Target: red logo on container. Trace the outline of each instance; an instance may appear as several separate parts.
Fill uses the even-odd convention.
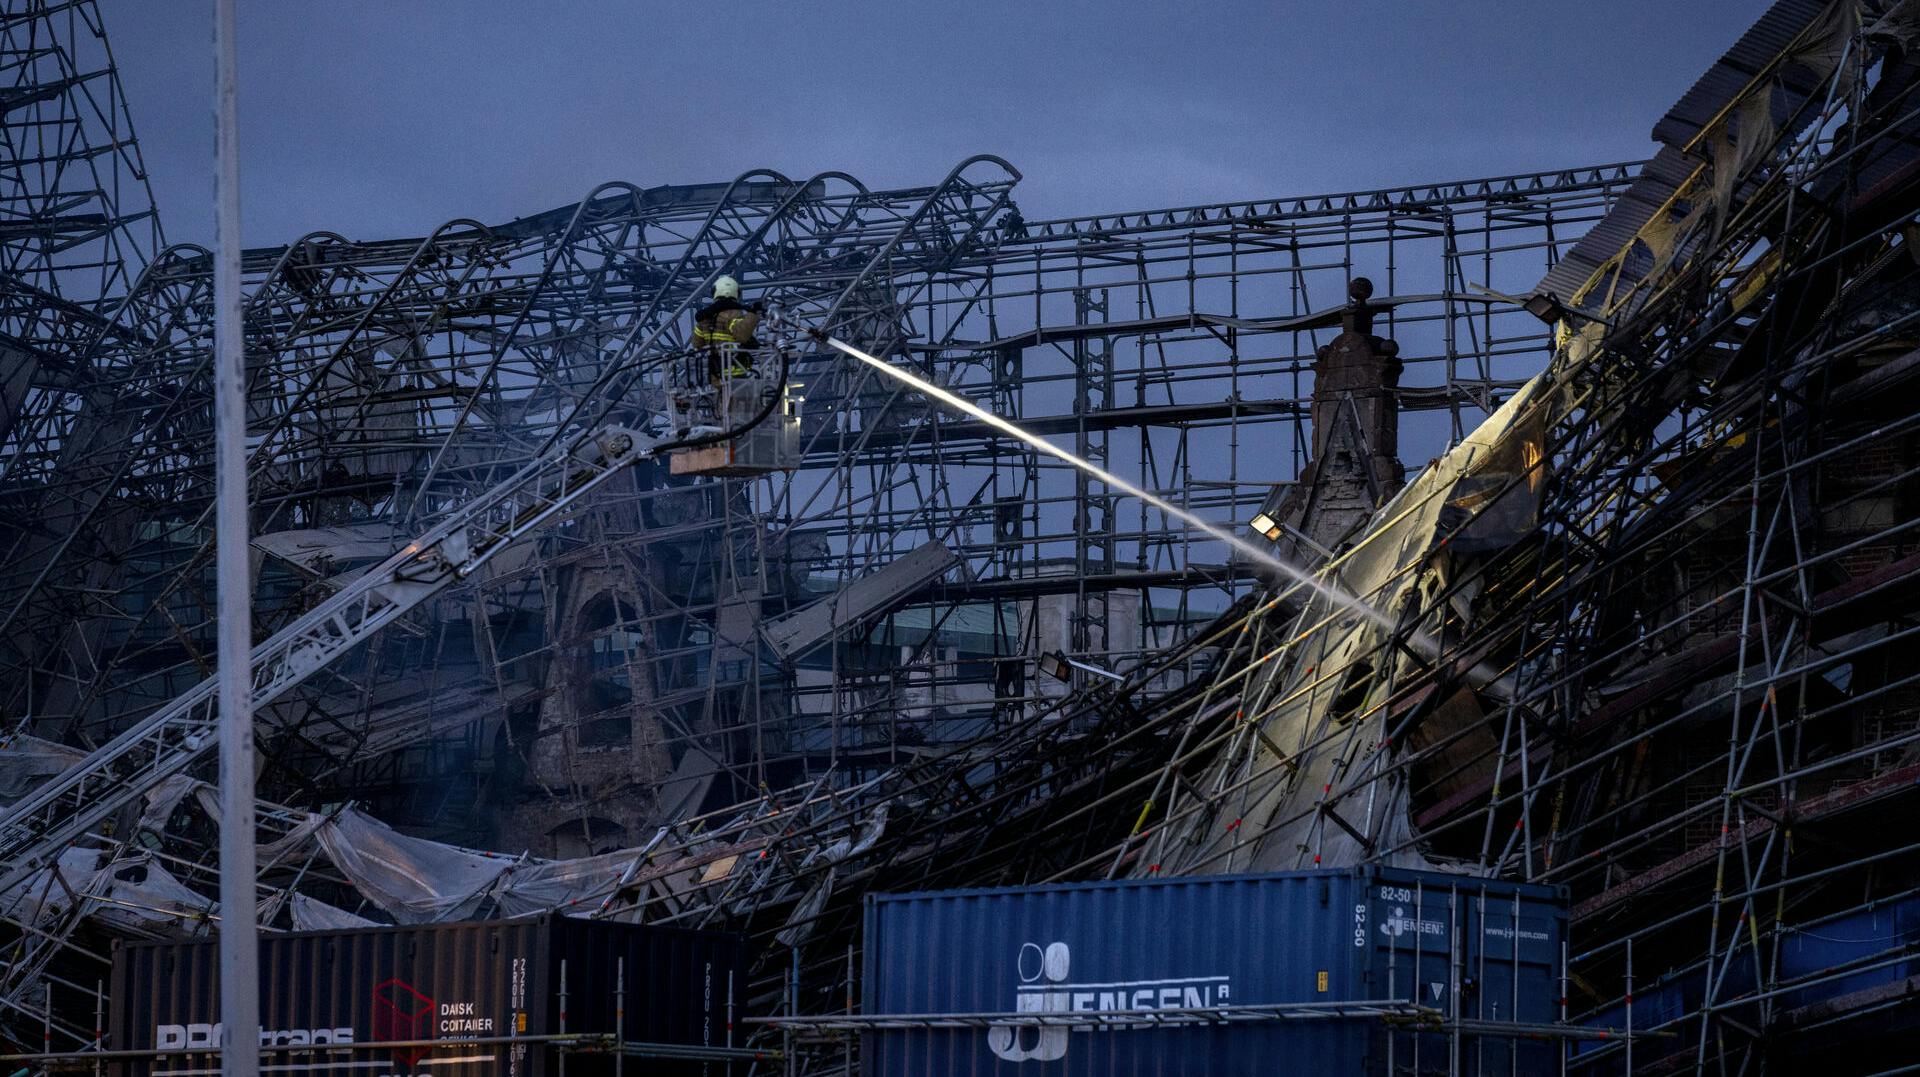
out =
[[[374,989],[373,1036],[378,1041],[408,1041],[429,1039],[433,1030],[434,1000],[422,994],[406,982],[396,978],[379,983]],[[393,1048],[392,1056],[398,1065],[409,1070],[422,1058],[431,1053],[431,1046]]]

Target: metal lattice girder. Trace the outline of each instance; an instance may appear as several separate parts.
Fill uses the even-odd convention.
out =
[[[256,648],[253,680],[255,705],[265,706],[597,486],[639,451],[639,436],[616,427],[580,437],[564,450],[554,451],[468,505]],[[37,789],[0,819],[0,890],[39,867],[95,824],[197,759],[209,745],[215,707],[211,682],[205,682],[124,732],[67,773]],[[1005,183],[997,197],[977,206],[978,192],[959,193],[960,171],[899,222],[895,234],[832,296],[796,296],[793,315],[830,324],[871,274],[922,227],[953,230],[961,220],[976,229],[1004,199]],[[355,328],[371,323],[378,303],[359,315]],[[625,444],[615,452],[604,447],[615,437]]]
[[[97,561],[116,533],[133,525],[121,514],[100,515],[100,489],[127,466],[126,442],[162,436],[184,387],[150,382],[156,369],[149,354],[193,300],[180,286],[183,250],[161,255],[162,237],[124,96],[94,1],[13,0],[0,9],[0,273],[6,278],[0,301],[0,498],[8,508],[0,528],[0,612],[12,664],[35,669],[61,650],[87,651],[85,644],[49,639],[62,622],[57,615],[34,624],[35,640],[20,645],[15,623],[26,595],[63,559]],[[68,567],[62,604],[69,615],[101,572]],[[26,677],[9,678],[8,695],[29,689]]]
[[[162,245],[139,148],[127,118],[127,105],[105,36],[96,0],[9,0],[0,11],[0,190],[0,270],[11,282],[7,302],[0,306],[0,334],[53,371],[70,374],[90,363],[80,356],[99,324],[89,315],[99,301],[127,292],[132,280]],[[36,296],[49,302],[19,301]]]
[[[911,297],[938,287],[969,289],[986,304],[996,259],[1017,264],[1034,246],[1012,242],[982,219],[1008,204],[1001,193],[963,169],[936,189],[872,193],[833,173],[799,184],[763,172],[715,189],[673,196],[612,186],[599,189],[570,210],[487,230],[468,224],[439,229],[428,241],[350,243],[327,232],[252,258],[249,321],[257,354],[258,492],[271,507],[261,528],[296,526],[331,499],[381,496],[374,484],[391,478],[327,475],[328,465],[368,458],[426,463],[398,518],[432,519],[436,496],[452,501],[523,460],[599,382],[643,377],[622,355],[678,338],[693,298],[725,266],[767,293],[838,295],[848,276],[913,213],[923,222],[894,245],[884,274],[903,287],[865,289],[845,315],[905,328],[918,316]],[[199,652],[196,571],[205,551],[172,551],[174,579],[154,597],[152,576],[89,588],[91,610],[129,628],[102,652],[72,657],[53,677],[87,685],[93,700],[68,709],[109,719],[125,707],[104,704],[105,670]],[[1569,174],[1462,185],[1439,196],[1487,198],[1501,191],[1527,191],[1533,199],[1589,189],[1602,177]],[[910,442],[885,429],[872,438],[884,458],[908,459],[932,429],[919,423]],[[832,507],[782,487],[783,503],[818,514]],[[381,425],[403,405],[412,408],[412,425],[383,433]],[[948,319],[931,348],[966,332],[964,319]],[[836,437],[834,455],[867,453],[865,435],[850,444]],[[94,562],[126,564],[125,552],[109,551]],[[189,514],[171,534],[191,535],[197,526]],[[134,606],[117,597],[130,588],[145,592]],[[1540,212],[1537,204],[1515,202],[1513,212]],[[861,558],[892,556],[878,546]]]
[[[357,436],[395,381],[412,376],[430,343],[481,332],[493,320],[525,324],[534,297],[519,276],[499,273],[512,248],[473,222],[454,222],[411,244],[354,245],[332,233],[316,233],[264,260],[265,276],[249,290],[248,313],[254,489],[256,498],[285,510],[287,493],[317,486],[329,461],[382,450],[378,432]],[[133,544],[131,505],[191,510],[204,504],[207,458],[190,439],[205,426],[210,387],[205,377],[204,301],[177,294],[155,302],[147,294],[160,288],[206,288],[203,252],[185,250],[156,262],[118,319],[146,315],[171,331],[172,350],[149,347],[131,367],[166,391],[176,441],[152,445],[111,433],[170,427],[148,419],[140,394],[118,393],[102,405],[108,413],[85,425],[71,419],[39,440],[67,447],[71,463],[32,487],[43,499],[76,504],[75,519],[103,510],[123,526],[109,534],[93,535],[72,560],[93,566],[85,608],[35,593],[76,540],[75,528],[52,534],[48,555],[12,561],[9,619],[19,618],[38,599],[47,635],[63,636],[84,630],[88,618],[112,617],[116,589],[153,587],[152,581],[102,578],[101,572],[124,574]],[[152,648],[138,629],[196,590],[193,572],[211,553],[204,543],[190,552],[155,601],[144,601],[119,655],[82,648],[68,660],[27,660],[24,667],[51,666],[64,714],[86,708],[66,701],[119,662],[136,657],[127,647]],[[532,456],[496,443],[486,466],[460,476],[463,489],[471,492]],[[14,710],[46,714],[48,701],[22,697],[30,682],[15,682]],[[448,385],[445,394],[467,391],[471,400],[489,387]],[[191,652],[199,646],[178,628],[168,634]],[[205,532],[200,520],[187,520],[176,530]],[[56,425],[59,415],[35,415],[40,426]],[[207,613],[183,626],[188,631],[211,620]],[[126,339],[153,340],[158,333],[128,333]],[[98,441],[107,455],[84,450]]]
[[[204,453],[210,426],[204,316],[211,296],[203,250],[181,246],[163,252],[147,265],[131,292],[108,309],[104,327],[82,353],[87,373],[41,399],[41,409],[18,424],[3,480],[12,511],[0,534],[8,549],[0,575],[0,638],[22,666],[52,675],[11,682],[4,691],[8,711],[76,718],[83,673],[98,662],[97,594],[113,589],[113,578],[151,508],[205,494],[182,464]],[[132,356],[117,349],[127,341],[139,342]]]
[[[1641,162],[1620,163],[1517,174],[1459,182],[1420,185],[1297,198],[1262,199],[1021,222],[1025,235],[1016,238],[1042,242],[1060,239],[1104,238],[1156,231],[1191,230],[1209,225],[1230,226],[1392,212],[1423,213],[1442,207],[1493,203],[1525,208],[1532,199],[1557,199],[1584,190],[1600,191],[1625,186],[1636,176]]]
[[[452,503],[530,455],[543,432],[549,440],[598,384],[616,395],[650,367],[624,358],[636,351],[678,344],[686,311],[722,265],[758,267],[774,276],[761,284],[808,314],[837,303],[852,279],[953,244],[929,237],[953,209],[937,200],[951,197],[965,176],[938,191],[876,196],[834,174],[797,184],[770,173],[750,173],[728,186],[710,206],[693,199],[659,199],[632,187],[619,199],[601,187],[581,202],[558,236],[523,230],[500,237],[474,222],[453,222],[414,244],[353,244],[332,233],[316,233],[252,263],[266,272],[250,290],[248,313],[255,497],[275,507],[263,524],[298,508],[288,495],[337,496],[345,483],[323,471],[367,455],[424,460],[424,473],[402,518],[431,516],[437,502]],[[386,449],[376,421],[410,393],[429,417],[446,417],[436,451]],[[188,506],[205,460],[176,452],[144,467],[177,487],[154,502]],[[143,364],[155,377],[183,386],[199,386],[200,355],[150,356]],[[112,489],[122,501],[148,493],[111,471],[87,489],[96,504]],[[152,619],[207,554],[204,545],[179,568],[180,576],[136,621]],[[125,557],[108,543],[88,560],[105,566]],[[75,475],[49,475],[47,485],[63,491],[76,485]],[[109,654],[84,663],[96,673],[115,663]],[[439,357],[451,349],[467,351],[451,368]],[[398,439],[417,447],[421,432],[412,427]],[[868,260],[870,242],[892,253]],[[855,250],[867,264],[846,261]]]
[[[250,682],[254,707],[262,708],[516,541],[535,530],[639,457],[652,451],[649,440],[617,426],[530,465],[447,520],[422,535],[319,606],[254,649]],[[215,682],[208,680],[121,734],[62,775],[39,786],[0,817],[0,891],[48,864],[84,833],[211,751],[217,718]]]

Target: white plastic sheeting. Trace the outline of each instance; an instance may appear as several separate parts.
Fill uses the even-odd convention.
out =
[[[376,926],[377,922],[295,892],[288,896],[287,907],[292,928],[297,931],[337,930]]]
[[[698,853],[656,858],[653,853],[665,830],[647,845],[579,859],[549,861],[474,850],[406,835],[353,808],[298,817],[283,835],[258,847],[259,863],[270,867],[318,854],[370,904],[398,923],[446,922],[490,915],[512,917],[552,910],[592,911],[623,887],[640,888],[664,900],[740,870],[762,843],[719,844]],[[205,933],[217,916],[217,902],[188,888],[148,854],[115,848],[70,848],[57,863],[0,894],[0,916],[33,927],[47,926],[72,914],[91,917],[124,932],[142,936],[189,937]],[[269,898],[262,919],[277,919],[282,907],[293,930],[335,930],[378,925],[377,921],[298,892],[282,891]],[[211,817],[218,818],[213,788],[183,776],[154,789],[144,808],[142,828],[157,830],[188,797]],[[881,804],[845,836],[804,856],[801,867],[838,865],[871,849],[884,833],[888,811]],[[781,937],[804,938],[834,888],[834,872],[828,869],[801,898]],[[58,772],[63,749],[20,748],[18,773]]]
[[[883,802],[877,806],[862,825],[859,833],[842,838],[809,854],[802,862],[803,869],[823,862],[830,867],[800,899],[784,927],[775,937],[782,945],[797,946],[812,932],[815,920],[830,898],[836,883],[836,866],[871,849],[884,832],[888,815],[888,806]]]
[[[114,858],[105,850],[75,847],[64,851],[55,865],[37,872],[0,895],[0,914],[17,923],[38,928],[46,927],[75,912],[129,934],[145,937],[189,937],[207,933],[216,906],[214,901],[188,888],[150,856],[143,854]]]
[[[165,780],[146,794],[144,807],[137,825],[137,830],[158,833],[163,831],[172,814],[183,800],[205,784],[184,774],[175,774]]]
[[[494,892],[501,916],[512,917],[553,909],[572,909],[584,905],[596,905],[610,895],[645,857],[644,850],[627,849],[574,860],[524,863],[516,866],[501,879]]]
[[[114,861],[99,872],[88,895],[93,899],[91,913],[99,921],[134,934],[169,937],[209,935],[218,902],[190,889],[152,858],[143,855]]]
[[[71,910],[92,886],[97,878],[102,852],[96,849],[76,848],[65,849],[54,866],[40,870],[0,894],[0,909],[9,920],[35,927],[45,926]]]
[[[596,907],[623,885],[668,886],[674,877],[707,878],[732,871],[740,852],[713,861],[650,863],[651,845],[571,860],[544,861],[476,851],[404,835],[350,808],[332,817],[311,816],[284,839],[261,849],[262,860],[297,854],[308,841],[316,844],[339,873],[373,904],[401,924],[467,919],[491,911],[509,917],[545,911]],[[881,805],[860,826],[859,831],[808,855],[802,865],[836,865],[871,849],[884,832],[888,813]],[[326,917],[337,914],[365,924],[363,919],[300,897],[289,908],[297,926],[305,916],[332,927]],[[805,935],[808,901],[823,905],[832,888],[830,871],[794,916],[790,929]]]
[[[256,859],[262,871],[291,859],[301,854],[312,845],[316,832],[329,821],[328,815],[310,814],[294,826],[286,835],[276,840],[257,846]],[[202,806],[208,805],[213,791],[209,788],[202,793]]]
[[[15,734],[0,742],[0,803],[10,803],[19,799],[47,779],[63,772],[86,757],[86,752],[25,734]]]
[[[797,946],[812,933],[814,922],[824,908],[834,889],[836,872],[835,868],[829,868],[800,899],[789,916],[787,924],[775,937],[781,945],[790,947]]]
[[[512,858],[469,850],[405,835],[351,808],[321,823],[312,833],[331,862],[365,897],[400,923],[424,923],[472,918],[500,876],[517,862]]]

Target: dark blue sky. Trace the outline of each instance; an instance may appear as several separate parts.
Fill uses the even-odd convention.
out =
[[[1027,175],[1017,195],[1029,218],[1394,185],[1644,157],[1652,123],[1765,7],[1763,0],[1553,0],[1270,3],[816,2],[619,3],[582,0],[335,0],[304,5],[253,0],[241,3],[243,184],[246,242],[264,246],[323,226],[358,239],[420,233],[455,215],[497,221],[576,200],[599,181],[620,178],[645,185],[723,180],[759,165],[797,176],[837,167],[876,185],[930,184],[969,153],[997,152]],[[210,4],[203,0],[103,0],[102,7],[171,240],[210,239]]]

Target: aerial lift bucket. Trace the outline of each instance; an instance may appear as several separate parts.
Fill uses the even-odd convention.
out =
[[[778,375],[773,363],[737,363],[731,355],[721,356],[722,377],[716,382],[705,382],[704,355],[696,359],[703,369],[682,371],[674,398],[674,425],[697,436],[705,429],[740,431],[728,439],[675,451],[668,456],[671,474],[746,477],[796,469],[800,462],[800,409],[803,402]],[[733,371],[748,368],[753,372],[739,375]],[[754,419],[765,412],[766,418],[755,425]]]

